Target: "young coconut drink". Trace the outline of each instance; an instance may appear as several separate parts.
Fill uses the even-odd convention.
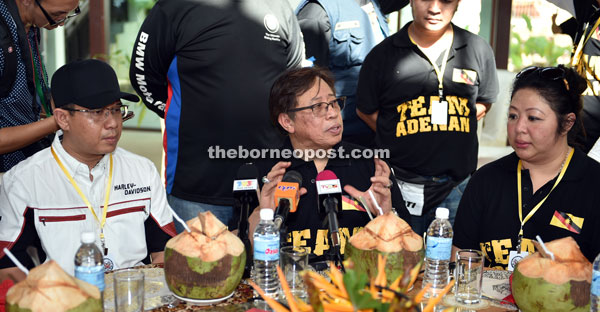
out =
[[[422,237],[414,232],[408,223],[400,218],[392,212],[388,212],[373,219],[362,229],[350,238],[345,248],[345,259],[351,259],[354,264],[354,269],[358,272],[363,272],[370,277],[376,275],[378,255],[382,254],[387,256],[385,271],[388,283],[392,283],[398,276],[402,276],[406,270],[415,269],[411,274],[417,274],[422,262],[424,255]]]
[[[40,311],[67,312],[102,312],[103,308],[99,289],[88,283],[75,278],[66,273],[55,261],[51,260],[31,270],[26,279],[16,284],[8,290],[6,297],[6,312],[23,312],[27,311],[36,312]]]
[[[166,281],[171,291],[179,296],[194,299],[215,299],[227,296],[233,292],[241,280],[246,260],[245,250],[242,241],[235,235],[228,231],[227,227],[209,211],[198,214],[197,218],[186,221],[191,232],[184,231],[167,242],[165,249],[165,258],[164,267]]]
[[[581,252],[578,245],[572,237],[566,237],[545,243],[548,250],[554,254],[555,261],[542,256],[539,251],[526,257],[518,263],[513,274],[512,287],[512,293],[517,305],[522,312],[539,311],[590,311],[590,288],[592,276],[592,265]]]

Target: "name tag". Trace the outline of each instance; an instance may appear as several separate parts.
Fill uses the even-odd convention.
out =
[[[335,27],[335,31],[340,30],[356,28],[360,28],[360,22],[357,20],[353,20],[355,21],[348,21],[340,22],[336,23]]]
[[[431,124],[447,125],[448,117],[448,102],[444,100],[445,101],[432,101],[431,104],[432,111],[431,116]]]
[[[509,271],[513,271],[516,266],[517,263],[519,262],[524,258],[529,255],[529,253],[525,251],[526,252],[518,252],[515,250],[511,250],[509,254],[509,261],[507,269]]]

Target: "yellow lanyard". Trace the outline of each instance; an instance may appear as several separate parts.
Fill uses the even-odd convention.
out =
[[[439,85],[438,84],[439,96],[439,101],[443,101],[443,78],[449,55],[449,52],[452,46],[453,37],[453,33],[452,36],[450,40],[450,43],[447,48],[444,54],[442,61],[441,69],[439,68],[437,64],[434,60],[430,59],[428,55],[424,53],[424,54],[428,60],[429,60],[433,67],[436,73],[438,79]],[[418,46],[414,40],[409,36],[409,37],[412,43]]]
[[[521,224],[518,238],[517,251],[519,251],[521,242],[523,235],[523,227],[526,222],[533,216],[542,205],[562,179],[568,167],[572,157],[574,153],[574,149],[571,149],[564,164],[558,177],[549,193],[529,212],[527,216],[523,220],[522,205],[522,190],[521,175],[522,163],[520,159],[517,167],[517,176],[518,198],[518,209],[519,217]]]
[[[104,206],[102,210],[102,220],[99,219],[94,210],[91,204],[87,198],[83,193],[77,184],[63,164],[52,147],[51,146],[51,151],[55,160],[67,178],[87,206],[90,211],[94,217],[98,222],[100,226],[100,238],[102,246],[103,252],[107,255],[107,250],[105,244],[105,239],[103,231],[103,228],[106,222],[106,219],[111,186],[112,182],[113,164],[113,157],[110,153],[109,172],[108,180],[106,186],[105,195]]]

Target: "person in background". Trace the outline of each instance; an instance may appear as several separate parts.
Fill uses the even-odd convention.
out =
[[[59,68],[52,77],[52,94],[55,105],[54,116],[61,129],[55,137],[52,145],[18,164],[3,176],[0,191],[0,281],[9,278],[17,281],[26,277],[5,254],[3,249],[8,248],[28,269],[34,265],[25,250],[30,246],[37,248],[44,259],[54,259],[67,273],[74,274],[74,255],[80,245],[80,232],[96,232],[96,242],[104,254],[104,268],[110,270],[140,265],[144,262],[163,263],[165,243],[175,234],[173,218],[159,174],[151,161],[117,147],[122,128],[122,121],[128,110],[121,100],[138,101],[138,96],[121,92],[115,72],[108,64],[98,60],[84,60],[70,63]]]
[[[482,250],[490,267],[506,268],[514,255],[521,253],[533,253],[535,249],[533,243],[539,234],[545,242],[571,235],[591,263],[600,251],[600,211],[598,205],[600,194],[597,190],[597,178],[600,174],[600,164],[587,156],[572,143],[581,128],[582,93],[586,88],[586,81],[572,69],[561,66],[556,67],[528,67],[518,73],[514,82],[509,109],[507,126],[508,140],[514,152],[479,169],[472,177],[463,195],[455,221],[453,245],[458,249],[470,248]]]
[[[376,158],[352,157],[348,155],[366,155],[355,151],[364,151],[362,147],[342,141],[343,125],[341,114],[344,104],[344,98],[336,98],[334,82],[330,72],[318,67],[289,70],[276,80],[271,90],[269,105],[271,119],[279,129],[287,134],[287,139],[281,150],[288,150],[292,156],[296,151],[305,154],[304,158],[272,159],[258,163],[264,175],[259,208],[255,209],[249,218],[251,234],[258,223],[260,208],[274,208],[274,192],[277,185],[282,179],[286,171],[295,170],[302,176],[303,187],[306,191],[300,198],[296,212],[290,213],[285,222],[289,241],[281,243],[309,248],[309,261],[313,263],[325,260],[330,249],[328,227],[322,224],[326,215],[318,209],[318,195],[315,181],[319,173],[330,169],[337,177],[343,186],[342,210],[337,212],[342,244],[340,252],[344,252],[345,242],[370,220],[367,210],[357,201],[361,196],[365,198],[374,217],[380,214],[367,191],[371,190],[384,213],[395,210],[400,217],[409,222],[409,215],[386,161]],[[342,147],[343,154],[330,154],[320,159],[318,151],[339,151]]]
[[[408,4],[409,0],[302,0],[297,9],[297,15],[304,39],[307,57],[313,57],[316,65],[328,68],[334,74],[337,97],[346,96],[346,103],[342,113],[344,124],[343,141],[369,147],[374,147],[374,132],[356,114],[356,90],[360,69],[364,59],[371,49],[389,35],[388,22],[385,14],[400,10]]]
[[[391,153],[390,161],[407,207],[413,216],[411,225],[417,233],[423,234],[433,220],[436,206],[450,209],[450,220],[452,224],[460,198],[470,175],[476,169],[478,154],[477,121],[481,119],[497,97],[499,87],[493,51],[487,42],[480,37],[453,25],[451,21],[459,4],[460,0],[410,0],[413,20],[396,33],[383,41],[372,50],[364,61],[360,74],[357,93],[358,103],[358,114],[376,133],[377,147],[389,149]]]
[[[304,47],[298,23],[287,0],[198,1],[178,0],[160,0],[155,5],[142,25],[133,50],[130,71],[131,83],[147,107],[164,119],[166,128],[164,137],[166,189],[170,205],[185,221],[192,218],[202,211],[209,210],[225,224],[235,229],[237,222],[233,208],[232,183],[240,166],[247,161],[242,154],[229,159],[223,151],[227,150],[276,148],[283,140],[268,120],[268,94],[273,81],[288,68],[299,67],[304,59]],[[180,233],[183,229],[178,223],[177,229]]]
[[[39,47],[40,43],[40,28],[51,30],[65,24],[67,20],[79,14],[78,0],[6,0],[0,2],[0,172],[5,172],[21,161],[49,145],[51,141],[47,136],[55,132],[58,128],[51,111],[51,98],[48,84],[48,80]],[[40,115],[45,115],[45,119],[40,120]]]
[[[600,14],[600,0],[548,0],[562,8],[572,8],[571,12],[577,26],[575,36],[573,42],[574,45],[571,62],[571,66],[576,69],[579,74],[587,80],[588,88],[583,94],[583,109],[581,119],[585,130],[579,133],[576,143],[582,146],[583,152],[588,152],[600,136],[600,72],[597,65],[600,60]],[[573,20],[569,23],[573,24]]]

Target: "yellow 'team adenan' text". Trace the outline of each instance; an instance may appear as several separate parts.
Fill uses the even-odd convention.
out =
[[[307,246],[307,240],[311,238],[311,233],[310,229],[305,229],[298,231],[292,231],[288,233],[287,241],[292,243],[293,246],[298,246],[307,248],[308,253],[313,253],[318,256],[324,255],[324,251],[329,250],[328,237],[329,237],[327,229],[318,229],[315,240],[315,246]],[[351,236],[350,233],[350,229],[346,227],[339,227],[340,239],[340,250],[341,254],[344,254],[345,247],[346,243]],[[352,230],[352,235],[356,234],[363,227],[354,227]]]
[[[484,254],[487,259],[488,263],[491,263],[492,258],[497,264],[501,264],[507,267],[509,260],[509,254],[512,249],[514,249],[512,245],[512,241],[509,237],[505,239],[493,240],[488,242],[480,243],[480,247]],[[535,247],[532,240],[527,238],[523,238],[522,241],[519,252],[526,252],[531,253],[535,252]],[[497,268],[504,268],[506,267],[499,266]]]
[[[426,103],[424,95],[417,98],[398,105],[397,108],[400,118],[396,128],[396,137],[404,136],[419,133],[424,133],[434,131],[439,131],[470,132],[470,109],[468,106],[468,99],[456,96],[445,96],[448,106],[448,125],[431,124],[431,105],[427,108],[423,106]],[[439,101],[439,96],[429,96],[429,103],[435,101]]]

